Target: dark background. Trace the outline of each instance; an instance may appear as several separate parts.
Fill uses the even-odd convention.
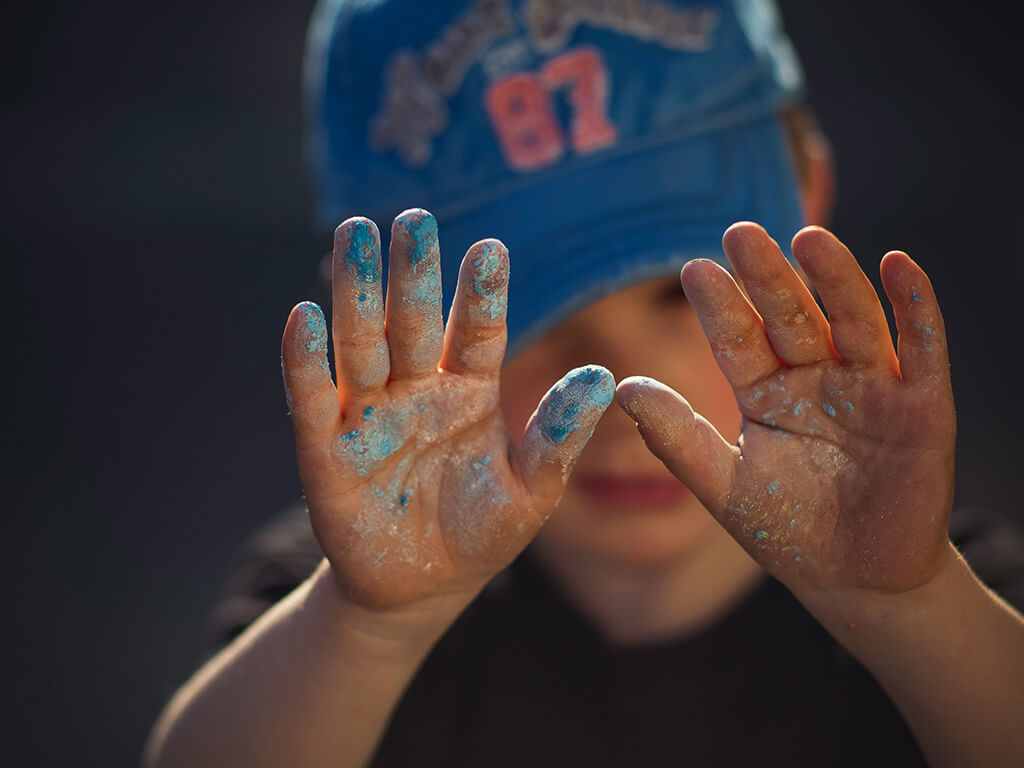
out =
[[[2,95],[4,311],[13,354],[7,354],[5,579],[3,720],[12,730],[0,758],[7,765],[132,765],[162,704],[200,662],[202,626],[240,539],[300,493],[279,374],[279,334],[291,305],[314,294],[316,266],[330,240],[312,231],[311,192],[302,167],[300,70],[310,0],[235,4],[213,0],[201,3],[34,3],[6,12],[7,43],[0,50]],[[888,248],[904,248],[930,271],[948,322],[959,417],[958,502],[1000,505],[1024,521],[1017,502],[1015,437],[1022,424],[1019,386],[1013,377],[1020,334],[1015,322],[1021,271],[1013,222],[1021,197],[1019,48],[1010,19],[995,2],[974,2],[968,11],[930,2],[787,2],[782,13],[808,71],[809,99],[835,147],[839,189],[834,227],[875,277],[877,261]]]

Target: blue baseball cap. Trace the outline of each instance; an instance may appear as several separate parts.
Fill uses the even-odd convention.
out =
[[[778,116],[781,108],[803,96],[803,74],[771,0],[478,0],[474,2],[393,0],[320,0],[309,27],[305,69],[308,157],[318,188],[317,224],[329,230],[351,215],[366,215],[378,222],[387,248],[388,222],[404,208],[426,207],[438,220],[445,302],[449,307],[463,253],[476,240],[496,236],[508,246],[510,257],[508,321],[510,356],[578,309],[637,282],[675,274],[689,260],[703,256],[724,263],[721,235],[735,220],[755,220],[782,243],[804,225],[792,161]]]

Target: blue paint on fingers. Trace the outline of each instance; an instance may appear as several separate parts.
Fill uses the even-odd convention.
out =
[[[507,269],[503,255],[503,246],[497,241],[492,240],[476,244],[476,257],[472,260],[473,272],[473,290],[481,299],[482,309],[490,319],[497,319],[505,313],[507,304]]]
[[[411,209],[400,214],[396,218],[395,223],[408,237],[411,244],[408,254],[408,260],[415,275],[418,265],[436,249],[438,241],[438,232],[436,219],[433,215],[422,209]]]
[[[326,321],[322,310],[316,303],[307,301],[299,304],[298,308],[308,336],[305,344],[306,352],[320,357],[322,366],[327,369],[326,355],[327,351],[327,332]]]
[[[376,225],[369,219],[358,217],[346,221],[339,228],[339,233],[348,234],[348,248],[344,256],[346,269],[365,284],[378,283],[381,278],[379,235]]]
[[[572,370],[552,388],[544,408],[539,415],[543,432],[554,443],[563,444],[568,436],[587,422],[595,421],[594,414],[603,412],[614,399],[615,386],[613,377],[607,369],[593,364]]]

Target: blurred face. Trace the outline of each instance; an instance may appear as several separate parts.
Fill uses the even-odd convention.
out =
[[[740,417],[732,391],[717,367],[695,313],[688,304],[676,277],[643,282],[578,312],[506,364],[502,373],[502,406],[512,436],[520,436],[541,395],[570,368],[589,363],[605,365],[618,381],[633,374],[653,377],[676,389],[732,443],[738,438]],[[636,565],[656,565],[688,555],[721,530],[700,503],[646,448],[632,420],[614,403],[603,417],[575,467],[559,508],[540,531],[537,544],[590,559]]]

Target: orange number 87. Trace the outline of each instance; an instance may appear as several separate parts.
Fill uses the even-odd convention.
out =
[[[585,47],[564,53],[546,62],[540,75],[532,73],[517,73],[491,85],[484,96],[486,106],[508,166],[521,171],[535,170],[553,164],[563,155],[565,142],[553,107],[550,91],[569,85],[569,101],[572,108],[571,145],[576,153],[589,153],[614,144],[617,137],[615,126],[607,119],[607,74],[599,52],[593,48]]]

